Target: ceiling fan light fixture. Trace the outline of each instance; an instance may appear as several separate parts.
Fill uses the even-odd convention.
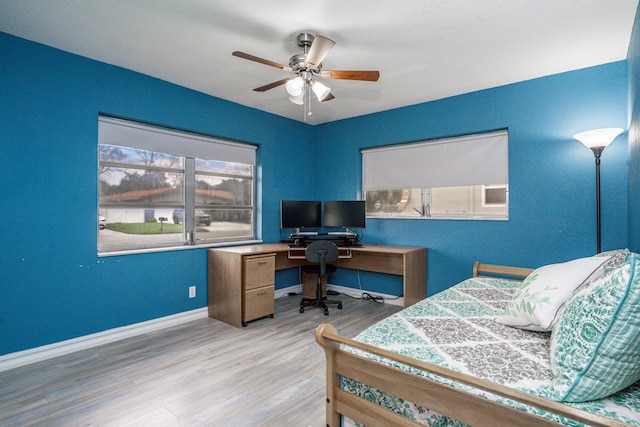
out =
[[[304,99],[304,95],[301,90],[301,92],[300,95],[296,96],[290,96],[289,99],[292,103],[299,105],[303,105]]]
[[[304,80],[299,76],[289,80],[286,84],[286,89],[289,94],[293,97],[297,97],[301,95],[303,90],[304,84]]]
[[[314,81],[312,87],[312,89],[319,101],[323,101],[329,94],[331,90],[330,88],[318,81]]]

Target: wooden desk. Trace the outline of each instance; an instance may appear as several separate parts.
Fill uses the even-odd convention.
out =
[[[263,255],[275,256],[275,270],[280,270],[298,267],[308,263],[304,258],[304,248],[291,248],[285,243],[262,244],[209,249],[208,254],[208,306],[209,316],[238,327],[244,324],[243,311],[246,311],[244,267],[247,259]],[[427,293],[427,250],[423,247],[385,245],[378,244],[365,244],[365,247],[340,247],[340,258],[334,263],[337,267],[390,274],[403,276],[403,284],[404,306],[407,307],[425,298]]]

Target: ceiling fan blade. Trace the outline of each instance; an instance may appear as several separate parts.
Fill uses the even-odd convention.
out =
[[[253,91],[264,92],[273,88],[280,86],[284,84],[288,81],[290,80],[290,78],[286,78],[254,89],[253,90]]]
[[[380,75],[379,71],[369,71],[347,70],[323,70],[318,75],[324,78],[352,80],[373,81],[377,81]]]
[[[331,100],[335,98],[335,97],[331,92],[320,102],[326,102]]]
[[[335,44],[333,40],[327,38],[319,35],[315,36],[306,58],[304,66],[311,69],[317,69]]]
[[[277,68],[288,71],[291,71],[291,68],[287,66],[271,61],[252,55],[243,52],[237,51],[233,51],[232,55],[237,57],[249,60]]]

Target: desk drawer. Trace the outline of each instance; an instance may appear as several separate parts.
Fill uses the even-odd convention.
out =
[[[245,257],[244,260],[244,281],[245,291],[269,285],[274,285],[275,281],[275,254],[267,254],[265,255]]]
[[[243,320],[248,321],[273,314],[275,310],[275,302],[274,297],[275,289],[273,285],[271,285],[246,291],[245,294]]]

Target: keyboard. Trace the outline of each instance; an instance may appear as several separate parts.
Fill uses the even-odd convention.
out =
[[[362,244],[351,244],[344,242],[333,242],[337,244],[335,245],[339,247],[354,248],[360,248],[365,246]]]

